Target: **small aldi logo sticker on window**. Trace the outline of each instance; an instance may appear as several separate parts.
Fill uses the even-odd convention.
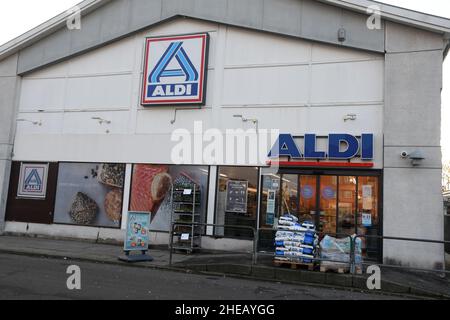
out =
[[[176,105],[185,104],[203,105],[205,102],[205,93],[209,36],[206,32],[205,34],[198,34],[168,37],[150,38],[146,38],[146,50],[144,62],[144,74],[142,94],[142,105],[146,106],[157,105]]]
[[[20,171],[19,182],[17,196],[19,198],[28,198],[45,199],[46,197],[47,182],[48,172],[48,164],[30,164],[22,163]]]

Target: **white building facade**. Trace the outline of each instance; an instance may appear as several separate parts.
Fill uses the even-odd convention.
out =
[[[169,175],[173,184],[193,182],[201,187],[200,222],[223,225],[244,225],[259,229],[260,249],[270,249],[273,239],[272,228],[280,214],[290,213],[315,222],[322,232],[330,234],[360,234],[364,240],[364,254],[369,259],[398,264],[438,269],[444,266],[444,245],[377,239],[382,236],[444,240],[441,188],[440,95],[442,84],[442,63],[448,49],[450,21],[388,6],[381,7],[380,29],[371,30],[367,25],[368,15],[362,11],[371,1],[353,1],[348,8],[340,1],[117,1],[85,1],[82,5],[81,30],[70,30],[56,21],[45,30],[35,30],[34,41],[24,40],[1,47],[0,67],[2,119],[1,223],[3,231],[85,239],[122,240],[128,211],[152,211],[152,244],[168,244],[171,218],[170,190],[157,199],[152,190],[161,175]],[[205,98],[203,104],[142,105],[146,62],[146,39],[205,34],[209,39],[205,60]],[[211,133],[222,133],[224,142],[231,139],[225,132],[240,129],[259,134],[256,141],[265,157],[251,157],[239,162],[239,148],[234,161],[227,161],[230,149],[223,149],[223,157],[207,151],[212,142]],[[208,227],[202,233],[202,248],[237,250],[251,247],[251,234],[247,231],[224,227]],[[19,196],[28,171],[36,167],[44,173],[37,178],[46,186],[42,198]],[[327,146],[336,133],[357,140],[357,150],[348,157],[331,157],[331,146]],[[230,206],[231,181],[245,182],[245,204]],[[173,161],[180,144],[179,132],[188,132],[191,144],[181,164]],[[271,146],[281,135],[292,139],[302,156],[297,160],[291,145]],[[273,160],[279,167],[271,171],[268,164],[270,150],[286,155]],[[344,153],[346,143],[338,138],[337,153]],[[255,153],[254,145],[248,140],[243,152]],[[272,133],[266,143],[260,141],[266,131]]]

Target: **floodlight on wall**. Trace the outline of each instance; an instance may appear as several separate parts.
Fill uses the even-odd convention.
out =
[[[28,122],[34,125],[41,126],[42,126],[42,120],[36,121],[25,119],[18,119],[15,121],[20,122]]]
[[[355,121],[357,119],[357,115],[355,114],[349,114],[345,115],[343,119],[345,121],[343,122],[350,121]]]

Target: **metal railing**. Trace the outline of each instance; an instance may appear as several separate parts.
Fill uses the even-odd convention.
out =
[[[170,232],[169,238],[170,236],[169,243],[169,266],[172,266],[173,262],[173,252],[175,248],[174,245],[173,239],[176,235],[174,234],[175,226],[179,226],[198,227],[196,226],[205,227],[222,228],[251,230],[253,234],[253,241],[252,239],[253,244],[251,253],[252,257],[252,263],[253,265],[257,264],[257,245],[259,237],[258,236],[258,231],[253,227],[249,226],[229,225],[214,224],[191,222],[172,222]],[[194,250],[206,250],[200,247],[195,247]],[[237,252],[242,253],[248,254],[250,252],[247,251],[243,252]]]
[[[352,239],[352,246],[353,248],[351,258],[351,270],[353,274],[356,265],[355,256],[356,243],[357,239],[365,239],[372,238],[380,240],[382,242],[385,240],[400,241],[409,242],[413,242],[425,244],[438,244],[443,245],[442,252],[444,257],[445,248],[444,250],[445,244],[450,244],[450,241],[437,240],[414,238],[409,238],[385,236],[369,235],[355,235]],[[380,267],[402,269],[414,271],[433,272],[443,274],[450,274],[450,271],[446,270],[445,261],[442,269],[430,269],[414,267],[400,265],[396,265],[381,263],[380,264],[361,261],[361,265],[379,265]]]
[[[350,244],[350,249],[348,262],[340,260],[324,259],[315,257],[313,258],[304,258],[316,262],[323,262],[321,261],[336,263],[342,265],[347,263],[351,274],[355,274],[357,269],[357,265],[366,266],[373,265],[377,265],[381,267],[402,269],[415,271],[432,272],[443,274],[449,274],[450,271],[445,270],[445,261],[444,264],[443,269],[430,269],[388,264],[371,261],[370,262],[361,260],[361,262],[356,263],[357,249],[356,243],[358,239],[366,239],[371,238],[378,239],[381,243],[386,240],[412,242],[427,244],[442,244],[440,245],[450,244],[450,241],[433,240],[429,239],[409,238],[371,235],[359,235],[337,234],[316,232],[319,237],[326,236],[330,236],[341,239],[349,238]],[[252,257],[252,265],[258,264],[258,256],[264,255],[273,257],[276,252],[258,251],[259,239],[259,232],[266,231],[276,232],[276,230],[269,228],[263,228],[257,229],[251,226],[229,225],[185,222],[173,222],[171,225],[169,252],[170,250],[169,263],[171,267],[173,263],[174,242],[173,242],[175,226],[204,227],[239,229],[250,230],[253,234],[252,245],[253,249],[251,253]],[[195,250],[206,250],[200,247],[196,247]],[[243,252],[234,252],[249,254],[249,251]]]

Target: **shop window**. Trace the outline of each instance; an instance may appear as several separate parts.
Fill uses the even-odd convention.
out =
[[[280,205],[280,191],[281,181],[280,175],[272,174],[273,173],[268,174],[262,173],[262,189],[261,204],[260,229],[270,229],[274,226],[275,220],[279,217]]]
[[[282,187],[282,201],[281,205],[283,214],[290,214],[298,216],[299,212],[299,191],[298,176],[296,175],[284,174],[281,181]]]
[[[250,226],[256,228],[257,207],[258,195],[258,185],[259,169],[256,167],[220,167],[218,171],[218,181],[216,205],[216,224],[233,226]],[[248,230],[229,227],[224,228],[216,228],[215,235],[228,237],[249,239],[253,238],[253,233],[250,229]]]
[[[368,257],[375,257],[378,253],[378,248],[380,245],[380,240],[375,237],[380,234],[380,221],[378,205],[379,197],[379,192],[378,177],[358,177],[358,205],[357,228],[357,233],[361,235],[365,235],[368,237],[362,239],[362,248]]]
[[[206,222],[207,199],[209,175],[209,167],[205,166],[187,166],[165,165],[137,164],[133,166],[133,170],[130,194],[130,202],[129,207],[130,211],[151,212],[151,222],[150,229],[156,231],[162,231],[166,232],[170,231],[172,209],[171,204],[171,192],[172,186],[181,188],[195,184],[200,187],[200,222]]]
[[[124,180],[125,176],[125,164],[87,163],[60,163],[59,167],[54,222],[62,224],[69,224],[90,226],[119,228],[121,223]]]
[[[336,222],[337,190],[337,182],[338,178],[335,176],[320,176],[320,219],[319,230],[324,233],[329,234],[336,233]]]
[[[337,233],[342,234],[351,235],[355,233],[356,229],[355,223],[356,203],[357,205],[356,198],[357,178],[353,176],[339,176],[339,189],[338,212],[338,228]]]
[[[316,221],[317,201],[316,195],[317,189],[317,176],[309,175],[303,175],[299,177],[300,181],[300,215],[299,217],[302,222],[306,220],[311,221]]]
[[[274,247],[274,241],[275,231],[272,229],[279,215],[280,209],[280,201],[281,179],[280,175],[265,172],[266,169],[262,169],[262,186],[260,214],[260,220],[259,241],[258,245],[260,250],[272,250]]]

